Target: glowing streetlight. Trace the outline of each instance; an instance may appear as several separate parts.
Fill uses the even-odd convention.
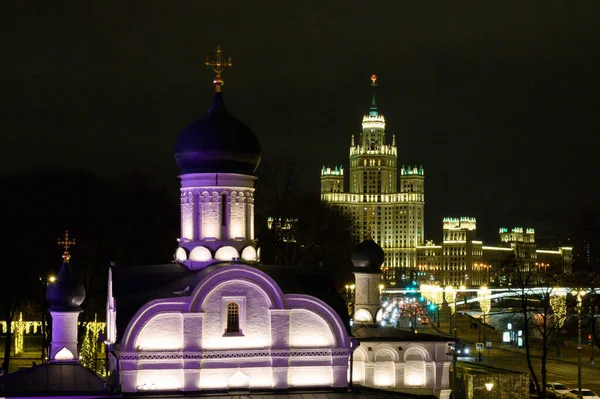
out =
[[[52,283],[56,281],[56,277],[54,276],[49,276],[48,279],[48,281]]]

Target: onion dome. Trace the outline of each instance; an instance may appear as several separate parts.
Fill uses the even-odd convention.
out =
[[[383,249],[374,241],[369,237],[356,246],[351,253],[351,260],[357,272],[372,273],[381,273],[380,267],[383,264],[385,255]]]
[[[176,161],[182,174],[193,173],[230,173],[253,174],[261,160],[261,147],[258,139],[252,130],[230,114],[225,105],[221,91],[215,93],[212,105],[205,114],[182,131],[176,140],[174,152]]]
[[[85,298],[85,290],[83,286],[78,280],[75,274],[72,270],[69,262],[71,257],[68,251],[69,247],[75,244],[75,239],[70,239],[68,231],[65,231],[65,238],[58,241],[59,245],[63,246],[65,250],[62,256],[63,263],[58,274],[54,279],[50,279],[47,285],[46,298],[51,306],[51,310],[62,311],[77,311]]]
[[[221,75],[225,67],[232,67],[231,57],[227,60],[223,59],[221,47],[217,46],[215,57],[212,61],[207,58],[205,65],[212,68],[216,75],[213,81],[215,88],[215,94],[212,105],[204,115],[187,127],[178,137],[175,144],[174,155],[182,174],[195,173],[228,173],[253,174],[258,166],[261,156],[261,146],[253,131],[229,113],[224,104],[221,88],[224,83]]]
[[[83,286],[78,280],[76,276],[72,270],[67,260],[62,265],[60,270],[54,281],[47,284],[46,297],[51,306],[51,310],[62,310],[66,311],[71,310],[78,310],[85,298],[85,290]]]

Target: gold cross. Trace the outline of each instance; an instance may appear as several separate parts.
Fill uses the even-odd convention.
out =
[[[221,87],[224,83],[221,77],[221,73],[222,73],[225,67],[232,67],[232,61],[230,56],[227,61],[222,60],[222,51],[219,44],[216,50],[215,58],[211,61],[208,56],[206,59],[205,65],[211,67],[216,74],[216,76],[212,83],[215,84],[216,93],[221,91]]]
[[[58,245],[63,246],[65,250],[62,256],[63,259],[65,263],[68,263],[71,257],[68,251],[69,247],[76,244],[76,238],[70,239],[69,236],[68,230],[65,230],[65,236],[63,240],[59,239],[57,242]]]

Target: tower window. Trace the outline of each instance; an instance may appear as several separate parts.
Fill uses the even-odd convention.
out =
[[[224,194],[222,194],[221,197],[221,218],[222,226],[226,226],[226,214],[227,196]]]
[[[234,302],[230,302],[227,307],[227,326],[226,333],[240,333],[239,324],[239,305]]]

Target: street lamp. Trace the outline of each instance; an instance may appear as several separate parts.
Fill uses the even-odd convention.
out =
[[[582,396],[581,365],[581,350],[582,346],[581,339],[581,321],[582,303],[583,297],[586,293],[586,290],[581,289],[571,291],[572,295],[577,297],[578,324],[578,341],[577,348],[578,370],[578,394],[580,398]]]

